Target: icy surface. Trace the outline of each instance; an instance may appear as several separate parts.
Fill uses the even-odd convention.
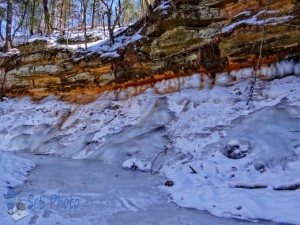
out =
[[[156,175],[152,175],[135,171],[124,170],[117,166],[109,166],[98,161],[61,159],[48,156],[31,156],[27,154],[22,154],[23,157],[29,158],[39,165],[30,175],[26,184],[17,188],[18,198],[24,202],[29,209],[29,215],[16,223],[8,214],[1,213],[1,221],[5,221],[5,225],[20,224],[37,224],[53,225],[57,223],[69,225],[73,224],[106,225],[122,225],[126,224],[135,225],[165,225],[172,224],[176,225],[197,224],[212,224],[251,225],[251,222],[230,219],[228,220],[212,216],[206,212],[181,208],[170,202],[168,195],[156,187],[164,185],[165,179]],[[74,201],[78,198],[79,204],[78,208],[64,208],[56,202],[54,196],[58,196],[63,200],[72,198]],[[5,207],[1,201],[0,206],[1,212],[5,212]],[[33,207],[33,199],[37,199],[36,207]],[[269,223],[263,222],[261,223],[271,225],[276,223]],[[40,202],[40,198],[44,203]]]
[[[252,101],[246,106],[249,93],[249,81],[245,80],[232,86],[216,86],[211,89],[211,83],[199,74],[195,74],[191,79],[180,78],[162,82],[156,87],[148,89],[142,94],[124,100],[114,101],[121,92],[108,92],[93,103],[81,106],[68,104],[58,101],[52,96],[37,104],[31,102],[28,98],[8,100],[0,103],[0,148],[7,150],[25,150],[37,153],[52,153],[58,156],[65,156],[79,159],[84,158],[95,160],[101,164],[108,163],[110,168],[127,168],[126,172],[136,174],[137,170],[131,168],[133,160],[136,164],[147,165],[145,171],[149,171],[149,165],[157,157],[153,165],[153,174],[162,174],[169,180],[174,181],[174,186],[163,189],[171,194],[170,200],[182,206],[206,210],[217,216],[241,218],[251,220],[264,219],[295,224],[300,224],[298,215],[299,201],[299,190],[284,190],[298,187],[300,178],[299,171],[299,134],[300,76],[294,76],[268,81],[257,80]],[[282,68],[276,67],[276,73],[281,70],[287,72],[296,71],[297,65],[286,62],[281,64]],[[171,87],[179,92],[161,95],[157,90],[164,91]],[[220,74],[220,84],[226,84],[228,74]],[[251,71],[236,72],[236,76],[243,76]],[[142,176],[147,177],[149,173],[138,173]],[[188,89],[181,90],[185,84]],[[192,167],[198,174],[192,173]],[[129,89],[125,94],[134,91]],[[68,171],[62,167],[60,171]],[[72,187],[73,183],[66,186]],[[203,89],[199,90],[200,85]]]

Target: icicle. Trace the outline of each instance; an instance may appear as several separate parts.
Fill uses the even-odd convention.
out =
[[[216,74],[216,79],[215,84],[223,86],[221,85],[228,85],[230,84],[230,80],[231,80],[229,75],[228,72],[223,72],[225,73],[220,73]]]

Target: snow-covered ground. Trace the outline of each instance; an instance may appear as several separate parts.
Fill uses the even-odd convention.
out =
[[[229,87],[216,86],[211,89],[199,90],[196,85],[180,92],[161,95],[152,88],[137,96],[124,100],[114,101],[108,98],[115,94],[106,94],[91,104],[80,106],[56,101],[54,96],[50,96],[38,104],[32,103],[29,98],[7,100],[0,103],[0,148],[6,150],[27,150],[36,153],[47,153],[80,159],[85,158],[108,163],[112,167],[136,168],[146,172],[152,169],[154,174],[158,173],[173,181],[173,187],[160,187],[171,195],[170,199],[181,206],[209,211],[214,215],[222,217],[231,217],[250,220],[263,219],[300,225],[299,209],[300,163],[299,157],[300,151],[300,99],[300,76],[290,76],[272,81],[257,81],[252,103],[246,106],[250,86],[247,80]],[[153,88],[166,88],[167,81]],[[148,177],[148,173],[142,173],[138,175]],[[193,168],[197,172],[191,174]]]

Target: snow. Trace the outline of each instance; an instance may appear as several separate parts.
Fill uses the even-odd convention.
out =
[[[30,171],[36,166],[32,161],[16,156],[11,153],[0,150],[0,197],[1,199],[0,204],[0,208],[1,212],[6,212],[9,210],[13,209],[15,205],[18,200],[14,198],[14,191],[11,190],[17,186],[21,185],[27,180],[27,176]],[[3,215],[1,215],[1,221],[3,221]],[[2,206],[7,203],[6,207]]]
[[[23,159],[12,154],[12,153],[0,151],[0,187],[1,193],[4,189],[8,187],[14,187],[21,184],[26,180],[26,176],[30,170],[34,167],[34,164],[28,160],[24,159]]]
[[[285,223],[300,224],[298,208],[299,204],[299,190],[277,190],[299,185],[299,165],[300,141],[299,137],[300,123],[300,76],[281,77],[298,71],[299,63],[286,60],[272,65],[264,65],[259,72],[265,76],[276,79],[271,81],[257,80],[251,105],[247,105],[250,84],[246,77],[251,77],[253,69],[247,68],[229,73],[217,74],[215,87],[209,76],[202,74],[160,81],[153,86],[130,87],[105,93],[94,102],[86,105],[67,104],[56,100],[54,96],[50,96],[38,104],[31,102],[30,98],[8,99],[0,103],[0,149],[12,151],[25,150],[37,153],[51,153],[55,155],[77,159],[84,159],[110,164],[109,168],[116,167],[130,169],[129,173],[139,173],[131,166],[136,165],[138,169],[148,173],[152,165],[154,174],[159,174],[174,182],[174,186],[168,188],[161,185],[161,189],[170,194],[170,200],[183,207],[205,210],[216,216],[250,220],[265,219]],[[239,82],[230,87],[233,75]],[[197,174],[192,173],[190,166],[196,170]]]
[[[101,58],[116,58],[121,56],[115,51],[113,52],[108,52],[101,54]]]
[[[24,35],[22,36],[16,36],[13,41],[13,45],[16,46],[21,45],[26,43],[30,43],[41,40],[43,41],[47,41],[47,46],[53,48],[67,48],[74,51],[82,51],[85,49],[84,36],[84,32],[80,30],[68,30],[65,35],[60,35],[60,32],[55,32],[49,36],[33,35],[28,37]],[[128,44],[138,40],[142,38],[143,36],[139,34],[140,31],[132,36],[125,37],[127,36],[122,35],[116,39],[115,45],[111,46],[110,45],[107,26],[104,33],[104,28],[98,28],[90,29],[88,28],[87,32],[87,36],[99,39],[99,40],[92,42],[87,42],[87,52],[95,52],[111,54],[116,57],[118,56],[112,52],[116,51],[119,48],[127,45]],[[75,44],[68,43],[70,44],[62,44],[58,43],[60,38],[62,37],[70,42],[79,42]],[[116,27],[114,32],[115,36],[126,29],[128,27]],[[8,54],[19,54],[18,50],[16,48],[15,52],[5,53]],[[0,45],[4,45],[4,42],[0,42]],[[0,56],[4,54],[0,52]]]
[[[294,169],[289,168],[285,171],[274,161],[273,165],[266,165],[266,172],[256,171],[255,167],[258,163],[253,165],[253,161],[244,159],[234,160],[228,160],[224,155],[218,152],[210,152],[210,155],[201,160],[201,165],[196,162],[190,162],[198,172],[198,174],[190,174],[187,168],[181,170],[173,171],[172,176],[177,184],[170,189],[166,189],[172,194],[175,202],[184,207],[200,209],[201,210],[207,210],[214,215],[224,217],[248,219],[262,218],[282,222],[294,224],[299,224],[299,213],[298,209],[299,195],[299,190],[293,191],[277,191],[273,189],[279,184],[285,186],[288,179],[291,184],[297,183],[297,178],[299,182],[299,162],[296,164]],[[251,187],[261,185],[267,188],[253,189],[237,188],[241,186]],[[257,157],[259,157],[259,150],[257,152]]]
[[[143,172],[149,172],[151,169],[151,163],[144,160],[143,161],[136,158],[131,158],[133,159],[129,159],[124,162],[123,161],[122,168],[132,170],[139,170]]]
[[[155,12],[159,10],[162,11],[166,12],[164,11],[170,8],[171,8],[170,1],[171,0],[167,1],[157,7],[153,10]]]
[[[239,101],[232,104],[228,102],[233,108],[227,106],[221,107],[226,102],[228,97],[226,89],[218,87],[220,99],[215,89],[215,95],[205,98],[206,94],[188,99],[188,111],[184,110],[179,102],[172,107],[176,113],[176,117],[183,118],[178,121],[177,126],[173,123],[171,132],[175,137],[175,147],[183,158],[180,162],[170,159],[172,166],[164,167],[164,173],[175,182],[174,186],[165,190],[172,194],[174,202],[184,207],[206,210],[217,216],[250,219],[262,218],[282,222],[296,224],[300,223],[298,215],[299,190],[293,191],[274,191],[275,187],[296,184],[299,179],[299,161],[285,161],[282,167],[282,158],[299,153],[299,133],[291,132],[300,130],[299,90],[295,87],[300,84],[298,78],[290,77],[270,82],[270,86],[264,89],[262,95],[270,100],[265,99],[255,103],[255,112],[245,110],[245,106],[239,104]],[[227,158],[224,153],[226,146],[238,146],[237,150],[246,155],[238,159]],[[231,188],[240,185],[246,186],[261,185],[267,185],[265,189],[251,189]],[[240,85],[233,89],[239,95],[243,93]],[[199,174],[191,174],[188,165],[192,166]],[[274,106],[267,106],[267,102],[273,102]],[[199,109],[194,109],[196,101]],[[246,113],[247,116],[236,116]],[[264,172],[258,171],[265,168]],[[230,119],[233,115],[236,119]],[[211,106],[206,108],[206,104]]]
[[[121,48],[125,48],[128,44],[133,43],[139,40],[145,36],[143,36],[140,34],[141,30],[137,31],[134,35],[130,36],[122,35],[117,36],[117,34],[122,32],[126,28],[119,28],[115,33],[115,42],[112,46],[108,40],[103,41],[93,45],[94,46],[89,47],[88,51],[97,52],[104,54],[107,52],[108,54],[114,52],[118,49]]]
[[[265,24],[270,25],[274,25],[278,24],[283,23],[293,18],[293,16],[289,16],[273,17],[268,18],[265,20],[260,20],[259,21],[258,16],[265,13],[269,14],[273,14],[278,13],[278,11],[270,10],[266,12],[266,10],[263,10],[258,13],[250,18],[241,20],[237,22],[231,24],[223,28],[222,31],[223,33],[227,33],[232,31],[233,29],[242,24],[255,25],[261,25],[265,23]],[[248,15],[246,13],[242,15]],[[237,17],[239,14],[235,16]]]
[[[11,49],[11,50],[5,53],[0,52],[0,57],[10,56],[20,54],[20,51],[18,49],[14,48]]]
[[[228,73],[226,72],[219,74],[216,75],[216,82],[214,82],[218,85],[225,85],[230,83],[230,77]]]
[[[28,40],[29,43],[33,43],[32,42],[43,40],[41,41],[47,41],[50,39],[48,37],[37,35],[32,35]]]
[[[247,11],[243,11],[234,16],[234,18],[236,18],[240,16],[251,16],[252,12],[253,11],[248,10]]]

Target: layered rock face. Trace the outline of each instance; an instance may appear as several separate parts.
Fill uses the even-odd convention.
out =
[[[107,53],[88,52],[73,52],[67,49],[48,47],[46,41],[37,41],[17,47],[22,54],[0,57],[0,75],[3,89],[8,96],[30,95],[37,99],[54,93],[66,100],[72,101],[80,97],[82,102],[89,101],[103,91],[139,85],[154,86],[156,82],[165,79],[201,73],[214,84],[225,72],[229,77],[233,72],[243,68],[256,68],[262,66],[268,66],[278,61],[285,60],[299,62],[300,38],[300,3],[296,0],[197,0],[171,0],[163,3],[156,8],[146,24],[136,24],[119,34],[128,37],[134,35],[138,30],[143,37],[126,43],[114,50],[116,56],[112,57],[108,48]],[[267,78],[263,73],[256,73],[258,77]],[[229,80],[237,79],[233,76]]]

